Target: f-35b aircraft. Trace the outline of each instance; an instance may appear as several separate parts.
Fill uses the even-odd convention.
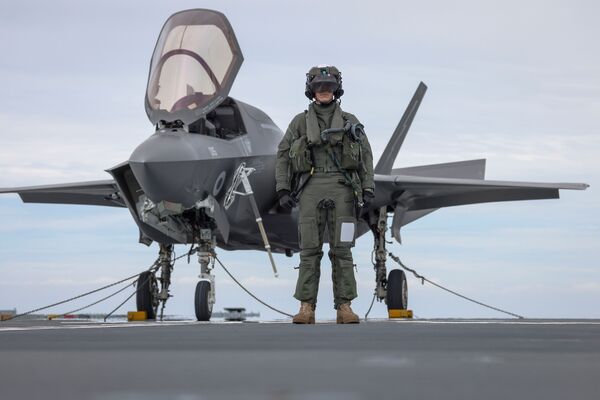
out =
[[[18,193],[24,202],[91,205],[127,208],[139,229],[139,242],[148,245],[156,241],[159,245],[159,269],[145,272],[138,279],[137,308],[155,319],[160,304],[168,300],[174,244],[196,245],[201,274],[196,290],[195,307],[197,320],[209,320],[215,299],[215,284],[212,268],[216,247],[231,250],[268,250],[290,256],[299,250],[296,210],[288,211],[278,208],[275,190],[275,163],[277,146],[284,134],[263,111],[227,95],[244,59],[232,28],[224,15],[213,10],[195,9],[176,13],[167,20],[160,34],[151,60],[144,107],[156,131],[135,149],[128,160],[107,170],[113,179],[100,181],[41,186],[0,189],[0,193]],[[407,304],[406,277],[397,269],[387,275],[385,240],[389,213],[393,213],[391,235],[400,243],[400,228],[443,207],[489,202],[558,198],[560,189],[584,190],[588,185],[580,183],[540,183],[493,181],[484,180],[485,159],[393,169],[394,162],[427,88],[421,82],[375,168],[375,200],[361,215],[355,235],[360,236],[370,231],[374,236],[376,295],[391,309],[405,309]]]

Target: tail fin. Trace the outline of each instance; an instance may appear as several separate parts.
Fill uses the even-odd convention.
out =
[[[406,136],[421,102],[428,87],[421,81],[403,115],[390,140],[385,149],[374,170],[374,173],[379,174],[390,174],[394,162]]]

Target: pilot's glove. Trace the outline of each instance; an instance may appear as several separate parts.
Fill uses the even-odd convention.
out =
[[[277,192],[278,197],[280,206],[286,209],[291,209],[295,207],[296,206],[296,202],[292,197],[290,191],[284,189]]]
[[[374,194],[373,191],[366,189],[367,190],[363,190],[363,208],[367,208],[372,202],[374,198]]]

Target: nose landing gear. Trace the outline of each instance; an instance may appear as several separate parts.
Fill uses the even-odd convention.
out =
[[[162,320],[164,310],[167,300],[171,297],[169,290],[173,268],[173,245],[164,245],[160,244],[158,266],[160,270],[160,277],[157,277],[158,268],[151,269],[140,274],[137,282],[136,303],[138,311],[145,311],[148,319],[156,319],[160,308],[160,320]],[[211,317],[213,306],[215,302],[215,279],[212,273],[215,261],[214,254],[216,243],[216,238],[212,229],[200,229],[200,234],[198,246],[195,250],[198,255],[198,261],[200,265],[200,280],[197,285],[194,300],[196,317],[198,321],[209,321]]]

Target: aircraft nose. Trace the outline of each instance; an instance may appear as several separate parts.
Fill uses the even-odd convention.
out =
[[[181,134],[177,132],[156,133],[138,146],[130,157],[129,163],[135,177],[146,195],[154,202],[167,201],[181,204],[188,209],[198,201],[204,199],[209,192],[207,187],[209,176],[206,172],[211,170],[207,164],[211,161],[206,159],[202,146],[195,146],[187,134]]]

